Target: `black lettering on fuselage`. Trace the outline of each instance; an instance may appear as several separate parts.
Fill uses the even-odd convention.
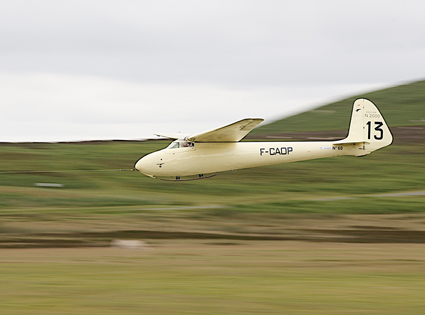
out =
[[[272,147],[267,150],[264,148],[260,148],[260,156],[269,153],[269,155],[287,155],[294,151],[292,147],[280,147],[274,148]]]

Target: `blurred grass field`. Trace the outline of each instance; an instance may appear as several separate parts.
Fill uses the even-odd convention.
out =
[[[163,140],[136,142],[119,141],[76,143],[0,143],[0,314],[244,314],[249,313],[282,314],[423,314],[425,310],[424,276],[425,254],[425,143],[417,140],[410,142],[397,141],[392,145],[363,158],[341,157],[300,162],[236,171],[208,179],[189,182],[167,182],[151,179],[137,172],[122,171],[118,169],[131,169],[141,156],[166,146],[170,142]],[[377,104],[390,126],[423,126],[425,115],[425,81],[365,95]],[[257,134],[315,130],[347,130],[353,98],[258,129]],[[151,245],[146,251],[109,248],[112,239],[142,239]],[[36,183],[60,184],[64,187],[38,187]],[[20,173],[20,171],[45,171],[49,172]]]
[[[219,245],[206,241],[193,242],[169,240],[155,243],[151,248],[143,251],[129,251],[108,248],[86,249],[56,249],[2,250],[0,261],[2,275],[0,279],[0,314],[422,314],[425,307],[425,250],[423,245],[407,244],[394,245],[287,242],[252,242],[242,241],[226,245]]]

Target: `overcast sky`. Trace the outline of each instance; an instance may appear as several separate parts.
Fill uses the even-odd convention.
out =
[[[0,141],[45,141],[107,139],[135,139],[149,137],[158,132],[180,132],[195,133],[221,126],[246,117],[262,117],[270,121],[322,105],[328,102],[375,89],[425,79],[425,1],[342,1],[251,1],[247,0],[203,1],[129,1],[77,1],[0,1]]]

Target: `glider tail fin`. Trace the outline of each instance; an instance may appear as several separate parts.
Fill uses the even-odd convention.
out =
[[[359,150],[353,155],[358,156],[362,156],[389,145],[393,142],[393,137],[382,115],[374,104],[370,101],[366,99],[358,99],[354,102],[348,136],[344,139],[333,143],[341,145],[348,144],[359,145]]]

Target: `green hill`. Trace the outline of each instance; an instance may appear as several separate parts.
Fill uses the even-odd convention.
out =
[[[358,98],[365,98],[369,99],[375,103],[383,114],[385,119],[390,127],[403,126],[425,125],[425,80],[398,86],[354,96],[313,110],[296,115],[265,125],[254,130],[251,134],[255,135],[310,131],[348,130],[352,104]]]

